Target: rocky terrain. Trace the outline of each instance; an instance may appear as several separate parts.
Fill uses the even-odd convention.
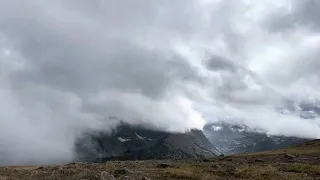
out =
[[[202,131],[196,130],[191,130],[190,132],[182,133],[171,133],[147,129],[141,126],[131,126],[126,124],[122,124],[110,134],[100,133],[88,134],[79,139],[76,145],[77,158],[79,161],[90,162],[103,162],[109,160],[132,160],[165,159],[192,159],[207,158],[215,156],[219,153],[218,152],[205,136]]]
[[[230,156],[221,156],[210,158],[204,158],[200,160],[184,161],[186,160],[156,160],[134,161],[110,161],[103,163],[74,163],[56,166],[4,167],[0,167],[0,180],[19,180],[24,179],[33,180],[37,180],[41,179],[46,180],[59,179],[82,180],[123,180],[121,179],[136,180],[172,180],[176,179],[197,180],[249,179],[254,180],[315,180],[320,179],[320,140],[313,141],[289,148],[273,151],[269,151],[257,153],[249,153]]]
[[[261,131],[251,129],[243,125],[234,125],[228,124],[221,122],[215,122],[217,123],[212,123],[205,126],[203,131],[206,136],[209,140],[215,147],[220,153],[227,155],[249,152],[256,152],[273,150],[283,148],[294,145],[304,142],[309,141],[308,139],[280,136],[271,136],[266,134]]]

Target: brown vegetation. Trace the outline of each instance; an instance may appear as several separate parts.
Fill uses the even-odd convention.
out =
[[[105,163],[98,164],[90,163],[74,163],[62,166],[4,167],[0,167],[0,180],[22,179],[31,180],[50,179],[101,180],[101,172],[106,172],[117,179],[133,179],[137,180],[144,179],[148,179],[159,180],[163,179],[172,180],[176,179],[195,180],[249,179],[256,180],[307,180],[320,179],[320,140],[306,143],[295,147],[274,151],[258,153],[244,154],[233,156],[218,157],[199,161],[112,161]]]

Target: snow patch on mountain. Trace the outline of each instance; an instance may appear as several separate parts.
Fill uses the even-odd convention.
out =
[[[212,128],[214,131],[221,131],[223,128],[224,127],[218,126],[213,125]]]
[[[126,139],[121,137],[117,137],[120,142],[126,142],[132,140],[130,139]]]
[[[143,140],[146,138],[139,135],[135,132],[135,136],[136,135],[138,139]]]

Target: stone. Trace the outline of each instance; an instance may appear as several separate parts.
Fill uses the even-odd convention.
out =
[[[158,164],[157,167],[160,168],[167,168],[171,167],[171,165],[164,163],[160,163],[162,164]]]
[[[116,178],[112,175],[107,172],[103,171],[102,173],[101,171],[101,180],[116,180]]]
[[[41,166],[36,169],[38,170],[42,170],[46,169],[42,166]]]
[[[225,170],[228,174],[235,174],[236,170],[237,169],[233,166],[227,166],[226,165]]]
[[[220,169],[220,166],[216,164],[211,165],[211,167],[215,169]]]
[[[292,160],[296,157],[297,156],[295,156],[291,154],[285,153],[284,157],[289,159]]]
[[[114,174],[119,175],[126,175],[132,172],[128,169],[126,168],[122,168],[120,169],[115,170]]]
[[[258,162],[263,162],[263,160],[261,159],[256,159],[253,161]]]
[[[206,159],[201,160],[204,162],[210,162],[212,160],[206,158]]]

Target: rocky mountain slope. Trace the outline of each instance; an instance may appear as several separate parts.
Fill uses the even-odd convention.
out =
[[[130,126],[126,124],[122,124],[115,130],[111,134],[101,133],[88,134],[78,140],[76,144],[77,159],[83,161],[99,162],[109,160],[134,160],[157,159],[192,159],[212,157],[218,153],[215,148],[204,135],[201,131],[195,130],[185,133],[170,133],[147,129],[141,126]]]
[[[216,148],[220,152],[227,155],[234,154],[249,152],[254,152],[265,151],[283,148],[294,145],[304,142],[309,140],[308,139],[304,139],[292,137],[276,136],[270,136],[264,133],[252,130],[245,126],[236,125],[232,125],[221,122],[215,122],[217,123],[212,123],[205,126],[203,131],[206,136],[209,140]]]

